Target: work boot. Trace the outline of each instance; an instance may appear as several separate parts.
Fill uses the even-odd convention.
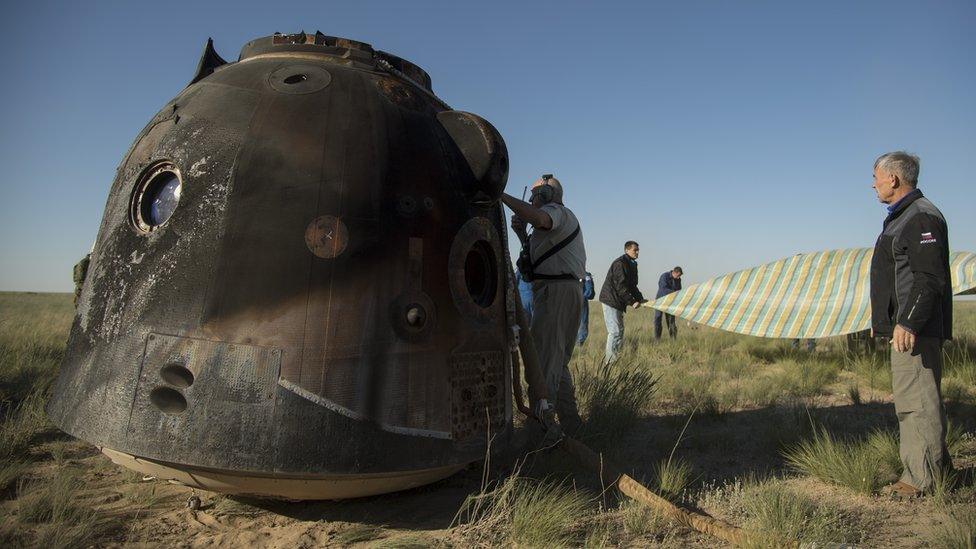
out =
[[[908,500],[918,498],[924,495],[922,491],[911,485],[902,481],[898,481],[881,489],[881,494],[897,500]]]

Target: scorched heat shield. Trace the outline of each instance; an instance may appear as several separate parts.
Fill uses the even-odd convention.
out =
[[[498,131],[480,117],[451,109],[431,93],[429,75],[409,62],[352,40],[300,33],[259,38],[245,45],[237,62],[225,63],[208,44],[194,80],[150,121],[124,157],[111,188],[59,378],[47,412],[62,429],[102,448],[113,460],[131,468],[211,490],[292,498],[343,498],[387,492],[435,481],[484,456],[488,437],[508,433],[511,424],[507,268],[499,196],[507,177],[507,152]]]

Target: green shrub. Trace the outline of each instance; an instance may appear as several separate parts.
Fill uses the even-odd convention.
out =
[[[658,490],[661,496],[674,501],[680,499],[681,495],[692,482],[692,466],[683,460],[670,458],[672,459],[660,461],[654,468],[654,483]]]
[[[897,446],[893,435],[882,432],[873,433],[867,441],[853,442],[837,440],[823,427],[814,430],[812,437],[789,446],[783,453],[786,463],[796,470],[824,481],[846,487],[860,493],[871,494],[892,480],[901,463],[898,459]]]
[[[603,441],[618,438],[632,428],[643,411],[650,406],[652,397],[656,391],[657,379],[652,373],[636,365],[618,361],[608,364],[602,364],[593,369],[578,370],[576,374],[577,396],[586,419],[586,437]]]

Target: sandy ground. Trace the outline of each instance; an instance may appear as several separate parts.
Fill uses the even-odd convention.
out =
[[[279,548],[361,546],[416,547],[456,543],[449,526],[465,497],[479,491],[483,469],[480,463],[448,479],[429,486],[395,494],[338,502],[287,502],[247,500],[198,491],[125,471],[87,444],[62,437],[46,444],[66,446],[60,465],[49,458],[37,463],[33,474],[52,474],[57,466],[81,469],[86,486],[83,496],[104,518],[98,546],[259,547]],[[806,420],[806,409],[798,406],[735,411],[713,417],[695,418],[675,452],[691,463],[701,484],[716,485],[751,474],[782,473],[785,469],[776,446],[796,432],[798,423]],[[924,547],[927,531],[944,518],[932,501],[896,502],[877,496],[865,496],[809,478],[793,478],[789,485],[808,495],[829,501],[861,517],[864,547]],[[666,402],[660,415],[649,417],[624,440],[614,441],[608,456],[631,470],[635,478],[648,478],[652,465],[670,453],[686,418],[668,414]],[[852,434],[895,423],[892,405],[881,400],[857,406],[842,403],[846,398],[839,394],[817,397],[809,413],[825,424],[842,424]],[[571,476],[578,486],[599,494],[600,487],[596,477],[578,468],[567,456],[556,452],[536,455],[525,464],[524,472]],[[693,531],[671,527],[661,535],[648,537],[635,544],[680,547],[718,547],[724,544]],[[976,444],[972,440],[956,468],[976,468]],[[188,497],[195,495],[202,499],[201,509],[193,511],[186,507]],[[505,470],[511,455],[497,457],[495,474]],[[5,513],[15,511],[16,500],[5,500],[0,507]],[[600,503],[613,507],[615,495],[606,493]],[[42,444],[33,450],[40,456],[49,450]]]

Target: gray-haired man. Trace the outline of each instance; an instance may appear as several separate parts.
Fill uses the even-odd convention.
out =
[[[900,455],[904,468],[900,480],[886,488],[886,492],[899,497],[915,497],[933,488],[935,474],[952,466],[945,444],[946,419],[941,399],[942,343],[951,338],[952,301],[947,224],[942,214],[917,188],[919,161],[917,156],[900,151],[882,155],[875,161],[873,186],[880,201],[888,205],[888,215],[877,241],[872,261],[870,286],[873,335],[892,338],[891,360],[893,397],[900,430]]]
[[[548,174],[533,184],[530,204],[504,193],[501,200],[514,212],[512,227],[521,240],[528,243],[533,276],[532,287],[533,312],[530,327],[546,381],[548,396],[553,400],[562,430],[573,435],[581,425],[572,377],[568,367],[574,348],[584,301],[581,281],[584,277],[586,256],[580,224],[574,213],[563,204],[563,190],[559,181]],[[533,403],[537,415],[548,413],[548,403]],[[527,235],[526,223],[534,228],[532,235]]]

